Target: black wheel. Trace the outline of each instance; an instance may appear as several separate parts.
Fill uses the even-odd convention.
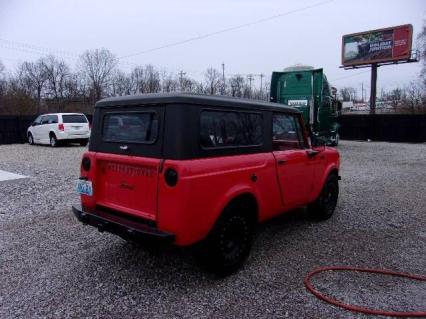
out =
[[[309,215],[315,219],[320,220],[325,220],[330,218],[333,214],[337,203],[339,191],[338,178],[336,174],[332,174],[328,176],[328,177],[319,196],[316,201],[308,206],[308,211]]]
[[[31,133],[28,133],[28,142],[30,145],[34,145],[34,141],[33,137]]]
[[[87,146],[88,142],[87,138],[86,140],[83,140],[79,142],[79,145],[84,147]]]
[[[53,134],[51,134],[50,137],[50,146],[52,147],[56,147],[58,146],[58,142],[56,136]]]
[[[255,221],[253,217],[250,217],[247,211],[242,211],[236,207],[228,207],[219,219],[214,228],[207,238],[198,249],[197,256],[202,264],[206,269],[215,273],[221,276],[225,276],[237,271],[247,258],[250,252],[255,229]]]

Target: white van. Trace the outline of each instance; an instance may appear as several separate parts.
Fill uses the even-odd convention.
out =
[[[61,143],[78,143],[82,146],[86,146],[88,142],[90,134],[90,125],[85,115],[80,113],[53,113],[49,114],[45,114],[38,116],[27,130],[27,137],[30,145],[37,144],[49,144],[54,147]]]

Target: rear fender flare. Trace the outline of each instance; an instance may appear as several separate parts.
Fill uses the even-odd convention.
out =
[[[248,185],[243,184],[239,184],[234,186],[227,191],[223,196],[223,200],[219,202],[214,211],[215,212],[211,217],[209,221],[209,233],[210,233],[226,207],[231,201],[241,195],[247,194],[253,196],[257,203],[257,209],[259,210],[260,204],[256,192],[253,188]],[[259,217],[259,211],[258,215]]]

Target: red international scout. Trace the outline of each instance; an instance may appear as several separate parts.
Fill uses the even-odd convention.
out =
[[[79,221],[130,240],[149,238],[172,243],[179,246],[195,246],[201,260],[217,273],[228,274],[238,269],[249,255],[256,224],[299,207],[307,206],[309,214],[318,219],[327,219],[333,214],[338,199],[339,155],[336,149],[324,146],[313,147],[305,129],[301,113],[293,108],[278,104],[224,97],[181,94],[149,94],[137,96],[112,98],[99,101],[95,107],[89,149],[83,156],[77,189],[81,196],[81,206],[73,206],[73,211]]]

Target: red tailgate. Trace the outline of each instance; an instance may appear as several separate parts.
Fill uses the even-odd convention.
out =
[[[97,182],[94,191],[97,205],[117,210],[122,212],[149,219],[155,220],[157,213],[157,193],[158,171],[160,159],[133,156],[96,153],[96,178]]]

